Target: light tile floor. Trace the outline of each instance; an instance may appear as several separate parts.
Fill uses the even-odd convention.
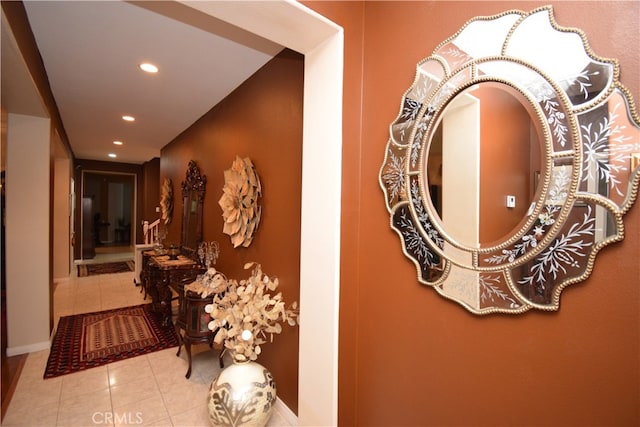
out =
[[[192,346],[193,359],[191,377],[186,380],[185,375],[188,366],[184,349],[178,358],[175,347],[76,373],[44,380],[43,375],[50,350],[39,351],[29,354],[5,417],[2,421],[2,426],[70,426],[74,427],[95,426],[114,426],[128,425],[193,427],[210,425],[207,417],[206,396],[210,384],[219,371],[218,352],[204,344]],[[80,278],[74,277],[58,283],[54,292],[54,313],[56,325],[60,316],[96,311],[145,303],[139,287],[133,285],[133,272]],[[268,426],[291,426],[275,407]],[[225,367],[231,361],[225,359]]]

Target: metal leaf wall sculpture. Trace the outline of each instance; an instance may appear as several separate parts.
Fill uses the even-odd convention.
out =
[[[173,188],[171,179],[167,178],[166,177],[161,188],[161,198],[160,202],[161,210],[161,219],[164,224],[168,224],[172,221],[173,207]]]
[[[224,172],[225,184],[223,188],[223,194],[218,203],[222,209],[224,222],[223,232],[230,236],[234,248],[240,246],[248,247],[251,243],[260,221],[261,213],[261,207],[258,202],[261,197],[261,184],[252,162],[249,158],[240,159],[237,155],[231,168]]]

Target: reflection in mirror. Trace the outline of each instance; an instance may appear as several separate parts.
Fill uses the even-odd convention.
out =
[[[433,54],[418,63],[414,82],[402,97],[400,112],[389,128],[389,137],[379,179],[393,228],[400,237],[403,252],[417,268],[419,282],[477,314],[500,312],[517,314],[531,309],[558,310],[563,288],[586,279],[592,271],[598,250],[624,238],[623,216],[634,203],[640,180],[640,122],[630,95],[619,81],[617,61],[593,55],[581,30],[562,28],[555,22],[551,5],[528,12],[510,11],[495,16],[473,18],[459,32],[436,47]]]
[[[428,187],[432,204],[439,217],[442,228],[450,237],[463,245],[476,248],[494,245],[508,238],[525,224],[531,204],[535,199],[536,187],[542,170],[541,153],[541,126],[531,103],[514,89],[504,84],[493,82],[483,82],[466,89],[455,96],[444,109],[428,149],[427,170]]]
[[[203,218],[203,207],[205,192],[206,180],[206,176],[200,174],[200,170],[193,159],[188,165],[185,181],[182,182],[183,214],[182,220],[181,247],[183,254],[193,259],[197,259],[197,249],[203,237],[203,230],[202,226]]]

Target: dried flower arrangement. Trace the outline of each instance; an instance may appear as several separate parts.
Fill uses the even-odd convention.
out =
[[[285,322],[294,327],[298,322],[297,301],[287,308],[280,292],[273,296],[269,293],[276,289],[279,283],[277,278],[271,278],[263,274],[260,263],[246,263],[244,269],[254,268],[251,275],[247,280],[228,280],[226,291],[214,296],[213,303],[206,306],[205,310],[213,320],[208,324],[208,328],[215,332],[214,343],[223,344],[225,348],[231,351],[236,361],[256,360],[261,351],[260,345],[273,341],[273,334],[279,334],[282,330],[281,322]]]
[[[210,266],[204,274],[200,276],[193,282],[184,287],[185,292],[188,291],[198,294],[203,298],[225,291],[228,285],[227,279],[223,273],[219,272],[214,268]]]
[[[237,156],[230,169],[224,171],[225,183],[223,187],[223,194],[218,202],[221,208],[224,221],[223,232],[230,236],[234,248],[240,246],[248,247],[259,224],[261,215],[261,208],[258,200],[261,196],[261,182],[249,157],[242,159]]]

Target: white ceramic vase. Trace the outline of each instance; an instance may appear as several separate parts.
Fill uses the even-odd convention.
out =
[[[269,419],[276,397],[276,385],[270,372],[263,366],[255,362],[235,362],[233,364],[223,369],[213,381],[210,387],[207,403],[210,423],[213,427],[265,426]]]

